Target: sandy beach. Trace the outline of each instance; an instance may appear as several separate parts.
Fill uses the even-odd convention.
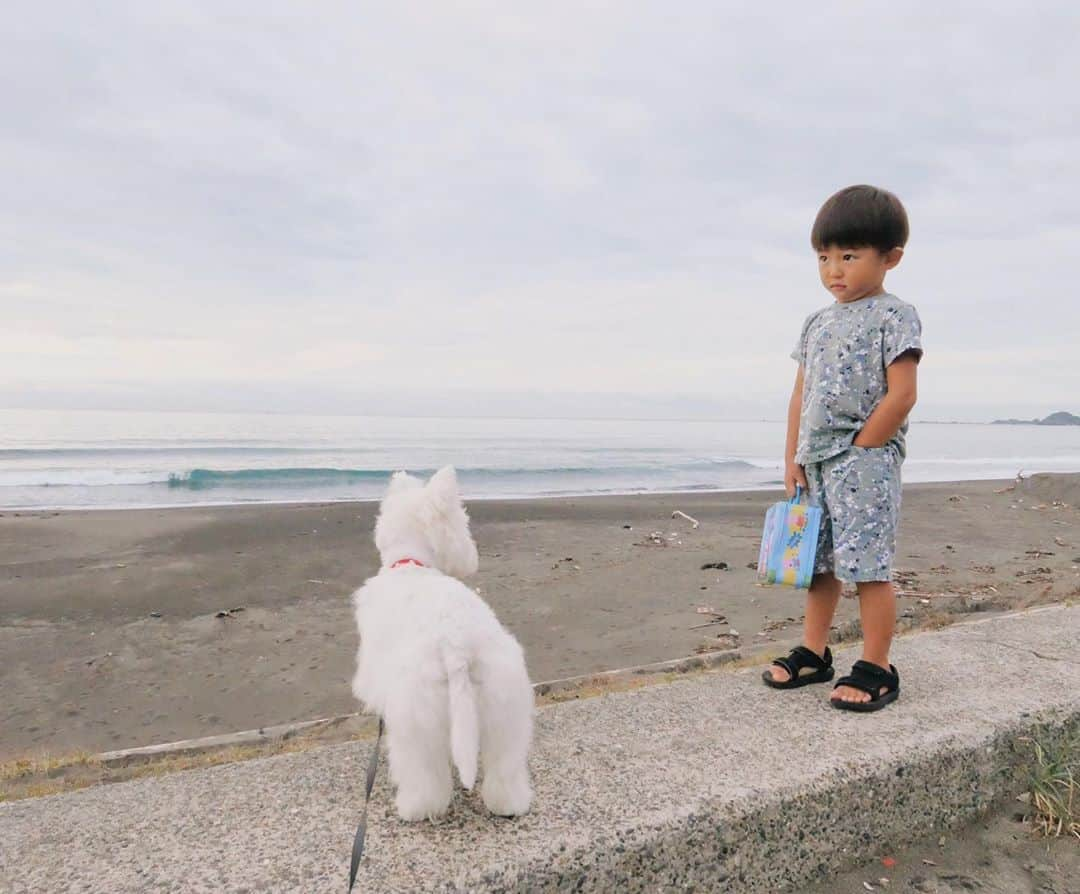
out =
[[[1041,838],[1032,831],[1031,824],[1020,820],[1023,815],[1019,805],[1014,802],[1000,811],[956,831],[944,839],[935,835],[898,850],[885,864],[879,858],[805,890],[799,894],[864,894],[868,890],[913,892],[917,894],[959,894],[974,891],[996,894],[1073,894],[1080,889],[1076,881],[1080,876],[1080,848],[1075,837]]]
[[[97,752],[355,712],[349,688],[356,640],[347,597],[378,567],[371,534],[376,506],[373,502],[151,510],[0,512],[0,758],[31,753]],[[532,679],[542,681],[680,657],[705,649],[764,646],[798,637],[803,594],[756,585],[754,570],[763,513],[777,491],[474,502],[469,506],[482,563],[473,583],[525,647]],[[908,486],[896,565],[902,626],[940,623],[952,613],[1003,609],[1080,596],[1080,476],[1034,476],[1019,484],[992,481]],[[849,636],[858,606],[846,598],[836,622]],[[677,509],[699,520],[699,528],[671,514]]]

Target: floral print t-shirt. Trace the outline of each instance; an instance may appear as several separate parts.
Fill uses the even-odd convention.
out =
[[[917,362],[922,356],[920,319],[914,307],[893,295],[886,293],[848,303],[836,302],[812,314],[806,319],[797,345],[791,356],[804,368],[804,381],[798,443],[795,458],[799,464],[817,463],[847,451],[858,433],[887,391],[886,368],[904,353],[913,353]],[[889,443],[902,461],[906,454],[905,440],[908,424],[907,419]]]

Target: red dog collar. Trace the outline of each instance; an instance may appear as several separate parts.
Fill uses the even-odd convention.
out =
[[[397,560],[389,567],[393,569],[403,565],[412,564],[421,567],[426,567],[423,563],[413,558],[405,558]]]

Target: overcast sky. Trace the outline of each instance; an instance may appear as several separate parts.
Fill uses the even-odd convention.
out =
[[[0,401],[3,405],[483,412],[645,412],[781,418],[795,370],[788,356],[806,314],[832,300],[819,284],[807,233],[820,202],[841,186],[868,181],[894,190],[907,205],[913,229],[907,255],[886,285],[921,312],[926,350],[917,418],[976,419],[1080,409],[1080,302],[1071,279],[1080,242],[1079,16],[1076,3],[995,4],[905,3],[724,4],[713,1],[669,3],[155,3],[20,3],[8,10],[0,38]]]

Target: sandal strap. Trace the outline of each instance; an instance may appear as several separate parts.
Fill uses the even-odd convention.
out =
[[[853,664],[852,673],[837,680],[833,689],[843,686],[856,689],[865,693],[870,696],[872,702],[882,697],[881,688],[885,688],[886,694],[895,691],[899,688],[899,677],[894,666],[890,665],[888,670],[866,660],[858,660]]]
[[[883,679],[885,685],[898,685],[899,681],[899,676],[894,666],[890,664],[888,670],[882,667],[869,661],[861,660],[857,660],[853,665],[853,673],[860,674],[865,674],[876,679]]]
[[[800,645],[792,649],[787,656],[774,659],[772,663],[784,669],[791,679],[798,677],[802,668],[811,668],[817,671],[823,671],[832,666],[832,658],[830,650],[826,648],[824,659],[807,647]]]
[[[793,679],[799,675],[797,669],[789,659],[788,657],[779,657],[772,660],[771,664],[779,667],[786,671],[790,679]]]
[[[802,666],[809,666],[821,671],[832,666],[832,657],[831,652],[827,646],[823,657],[817,655],[814,651],[803,645],[799,645],[792,650],[791,655],[797,655],[799,662]]]

